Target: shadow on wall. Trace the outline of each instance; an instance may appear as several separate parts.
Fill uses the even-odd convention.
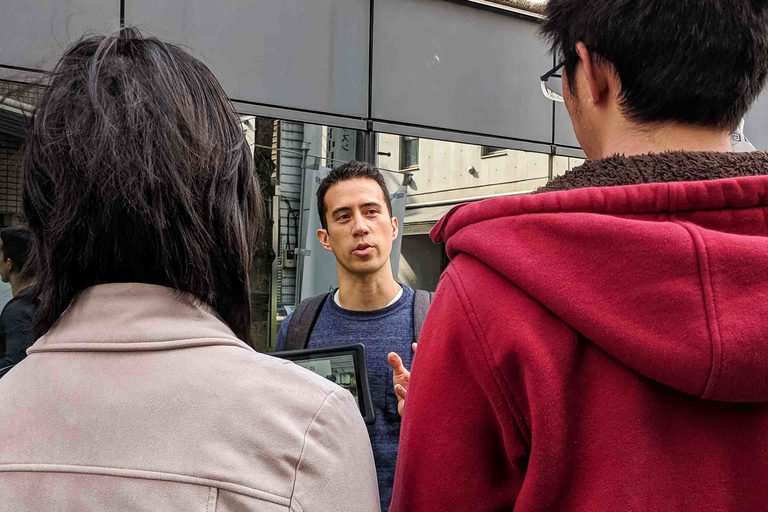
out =
[[[447,258],[445,257],[443,244],[434,244],[428,235],[409,235],[403,237],[398,278],[399,282],[414,289],[420,289],[428,291],[435,291],[441,274],[445,267]]]

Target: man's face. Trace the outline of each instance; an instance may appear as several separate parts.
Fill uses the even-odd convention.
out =
[[[386,205],[384,193],[376,181],[366,178],[352,178],[354,179],[337,182],[328,189],[325,195],[327,230],[319,229],[317,235],[324,248],[333,252],[340,266],[353,274],[364,274],[375,273],[389,263],[392,245],[398,234],[398,226],[397,219],[391,217]]]
[[[11,267],[11,261],[6,258],[3,247],[2,241],[0,238],[0,281],[7,283],[9,282]]]

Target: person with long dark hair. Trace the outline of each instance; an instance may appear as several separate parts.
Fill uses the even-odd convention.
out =
[[[29,510],[302,510],[379,510],[374,462],[365,426],[351,395],[332,383],[289,362],[258,354],[248,345],[251,320],[249,270],[264,210],[251,154],[233,107],[209,69],[181,49],[127,28],[111,36],[81,39],[60,60],[29,127],[22,167],[24,209],[36,248],[39,312],[35,332],[39,337],[24,359],[0,381],[0,509]]]

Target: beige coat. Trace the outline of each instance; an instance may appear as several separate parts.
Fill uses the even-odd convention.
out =
[[[336,385],[289,362],[257,353],[238,340],[221,320],[176,291],[143,283],[99,285],[82,293],[53,329],[28,350],[29,356],[0,380],[0,511],[260,511],[379,511],[379,501],[374,463],[366,428],[352,396]]]

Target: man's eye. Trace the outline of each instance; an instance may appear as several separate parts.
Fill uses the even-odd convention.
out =
[[[377,214],[379,212],[376,210],[370,210],[366,213],[369,215]]]
[[[347,220],[349,217],[349,215],[341,215],[336,219],[339,221]]]

